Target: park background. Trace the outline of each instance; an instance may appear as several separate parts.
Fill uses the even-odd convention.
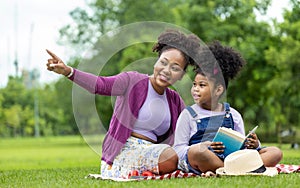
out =
[[[84,179],[89,173],[99,173],[100,157],[100,147],[96,151],[80,132],[74,117],[72,99],[72,83],[64,77],[47,71],[45,65],[49,57],[45,51],[46,47],[54,51],[69,65],[77,67],[85,50],[95,43],[102,35],[121,26],[136,22],[159,21],[180,26],[196,34],[206,43],[219,39],[224,45],[229,45],[240,52],[248,63],[237,79],[231,82],[227,92],[227,101],[242,114],[245,122],[245,129],[248,130],[257,125],[261,127],[256,131],[263,145],[277,145],[283,150],[284,156],[281,162],[285,164],[300,164],[299,150],[290,146],[294,143],[299,143],[300,119],[299,69],[300,64],[298,56],[300,48],[300,8],[298,0],[191,0],[154,0],[148,1],[122,0],[94,0],[80,1],[66,0],[40,1],[36,0],[12,1],[5,0],[0,2],[1,25],[0,104],[0,187],[140,187],[200,187],[254,187],[299,187],[299,173],[286,175],[282,174],[275,178],[263,177],[238,177],[211,179],[197,178],[138,183],[118,183]],[[112,75],[124,70],[130,63],[146,57],[156,57],[151,51],[152,44],[142,43],[131,46],[116,53],[106,64],[101,71],[101,75]],[[108,97],[96,96],[95,101],[98,114],[104,127],[108,126],[112,111],[113,100]],[[82,119],[90,127],[89,132],[100,127],[93,118]],[[192,104],[189,90],[183,97],[187,104]],[[102,135],[97,135],[98,142],[92,143],[101,147]],[[82,111],[89,112],[89,106],[81,105]],[[279,10],[274,11],[273,6],[284,7],[283,11]],[[276,17],[270,17],[270,9]],[[23,21],[26,17],[34,21]],[[13,4],[11,10],[7,4]]]
[[[173,24],[184,28],[196,34],[206,43],[217,40],[240,51],[247,63],[240,76],[229,84],[226,100],[242,114],[245,122],[245,130],[249,130],[256,125],[260,126],[258,132],[260,139],[264,142],[299,142],[298,138],[300,114],[299,71],[300,64],[298,56],[300,45],[300,31],[299,26],[300,8],[298,0],[285,1],[281,19],[274,18],[264,19],[272,1],[216,0],[194,0],[150,1],[131,1],[100,0],[96,1],[85,1],[84,5],[77,6],[69,12],[69,20],[57,30],[57,43],[63,50],[59,49],[58,54],[68,64],[76,68],[85,49],[94,44],[101,35],[126,24],[144,21],[159,21]],[[0,137],[30,137],[66,135],[76,135],[80,134],[74,118],[72,103],[72,82],[60,76],[46,72],[45,64],[48,58],[45,49],[39,49],[45,59],[35,59],[36,53],[29,51],[32,47],[30,43],[34,36],[34,22],[30,23],[32,32],[21,32],[24,34],[14,38],[26,38],[29,46],[22,50],[7,42],[10,54],[4,54],[14,71],[9,74],[6,83],[2,83],[0,90]],[[153,44],[142,43],[131,46],[116,53],[101,71],[101,75],[111,75],[119,73],[132,62],[142,58],[156,56],[150,51]],[[103,126],[107,128],[112,112],[113,101],[108,97],[95,96],[97,110]],[[19,1],[16,2],[12,21],[18,22],[18,11],[25,7],[26,1],[21,2],[25,5],[18,6]],[[98,126],[93,118],[86,118],[85,122],[91,126]],[[188,90],[183,97],[188,105],[192,103]],[[18,55],[19,51],[30,53],[25,58]],[[51,79],[45,80],[44,74],[51,75]],[[38,68],[31,65],[36,63],[40,64]],[[54,7],[49,7],[49,15]],[[44,37],[51,37],[46,32]],[[282,2],[274,1],[273,5]],[[23,30],[15,25],[15,29]],[[58,1],[55,6],[60,7]],[[90,108],[83,105],[82,108]]]

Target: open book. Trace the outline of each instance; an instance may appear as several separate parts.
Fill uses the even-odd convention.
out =
[[[224,147],[225,145],[224,153],[223,153],[225,157],[231,153],[236,151],[242,149],[246,140],[251,134],[252,133],[254,133],[258,126],[255,127],[250,131],[248,135],[244,136],[244,135],[232,129],[224,127],[220,127],[213,140],[213,142],[223,142]]]

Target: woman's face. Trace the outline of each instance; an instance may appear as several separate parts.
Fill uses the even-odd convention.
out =
[[[163,52],[154,66],[154,70],[153,77],[150,78],[152,85],[156,91],[157,93],[162,94],[166,88],[182,78],[185,72],[184,69],[187,63],[181,51],[180,51],[176,49],[172,48]]]

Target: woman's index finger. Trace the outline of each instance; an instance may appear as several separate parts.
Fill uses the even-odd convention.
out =
[[[60,58],[53,53],[47,49],[46,48],[47,53],[53,58],[57,60],[62,60]]]

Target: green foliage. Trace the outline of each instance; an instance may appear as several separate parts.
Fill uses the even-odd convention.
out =
[[[273,116],[273,123],[279,126],[279,128],[284,127],[298,127],[300,119],[298,112],[300,108],[299,78],[300,62],[298,55],[300,48],[300,31],[299,29],[300,23],[299,19],[293,19],[300,16],[300,12],[299,3],[294,2],[294,6],[291,12],[285,12],[284,16],[285,20],[283,23],[277,24],[277,29],[279,38],[278,45],[273,45],[266,51],[265,55],[269,66],[273,66],[275,71],[274,77],[267,83],[266,88],[271,92],[271,96],[267,100],[270,114],[278,114],[275,116]]]
[[[0,90],[0,135],[5,137],[32,136],[37,134],[42,136],[68,134],[76,134],[78,131],[73,117],[71,101],[72,100],[71,93],[71,82],[67,80],[61,80],[61,82],[69,82],[66,84],[60,84],[59,80],[55,85],[47,84],[44,87],[34,88],[25,84],[22,77],[18,78],[10,77],[7,86]],[[62,100],[58,100],[59,97]],[[53,86],[57,85],[57,87]]]
[[[22,136],[30,134],[32,125],[30,121],[33,116],[33,110],[32,112],[33,106],[31,105],[33,102],[33,96],[31,91],[26,89],[22,81],[22,78],[9,77],[9,80],[6,87],[1,89],[0,90],[0,135],[5,136]]]
[[[299,127],[300,95],[298,91],[299,85],[299,72],[300,64],[298,56],[300,48],[300,23],[299,19],[300,15],[299,0],[290,0],[293,9],[285,11],[283,23],[277,23],[275,19],[272,23],[258,21],[255,12],[265,13],[270,4],[271,0],[205,0],[141,1],[127,0],[123,1],[107,0],[95,0],[89,2],[89,7],[85,9],[79,8],[74,9],[70,14],[74,22],[63,27],[60,31],[61,37],[60,42],[69,46],[80,54],[89,46],[95,44],[101,35],[113,29],[130,23],[142,21],[162,21],[181,26],[195,33],[206,43],[216,40],[220,40],[222,44],[231,46],[242,54],[247,64],[237,79],[231,81],[227,93],[226,100],[243,115],[246,130],[258,124],[264,135],[269,135],[261,139],[275,138],[281,130],[293,127]],[[40,135],[78,134],[78,130],[74,117],[72,101],[72,82],[62,77],[56,82],[47,84],[34,89],[25,87],[22,78],[10,77],[7,86],[0,90],[0,136],[31,136],[35,134],[35,125],[37,121],[40,127]],[[152,43],[139,43],[122,49],[111,57],[98,57],[94,59],[94,64],[102,64],[108,58],[98,74],[105,76],[114,75],[122,71],[134,70],[151,74],[153,64],[157,58],[155,53],[151,53]],[[110,120],[114,103],[114,98],[101,96],[95,96],[97,112],[106,129]],[[96,130],[98,126],[94,118],[89,118],[90,107],[82,104],[84,115],[78,120],[93,126],[91,130]],[[188,92],[184,92],[182,95],[187,104],[191,104],[191,99]],[[76,67],[81,60],[76,57],[70,60],[69,64]],[[36,119],[34,101],[38,101],[39,118]],[[86,65],[86,71],[91,73],[94,66]],[[106,44],[107,48],[114,48],[116,44]],[[189,79],[185,79],[181,82],[189,86]],[[104,46],[99,46],[96,50],[100,51]],[[189,76],[194,77],[189,71]]]

